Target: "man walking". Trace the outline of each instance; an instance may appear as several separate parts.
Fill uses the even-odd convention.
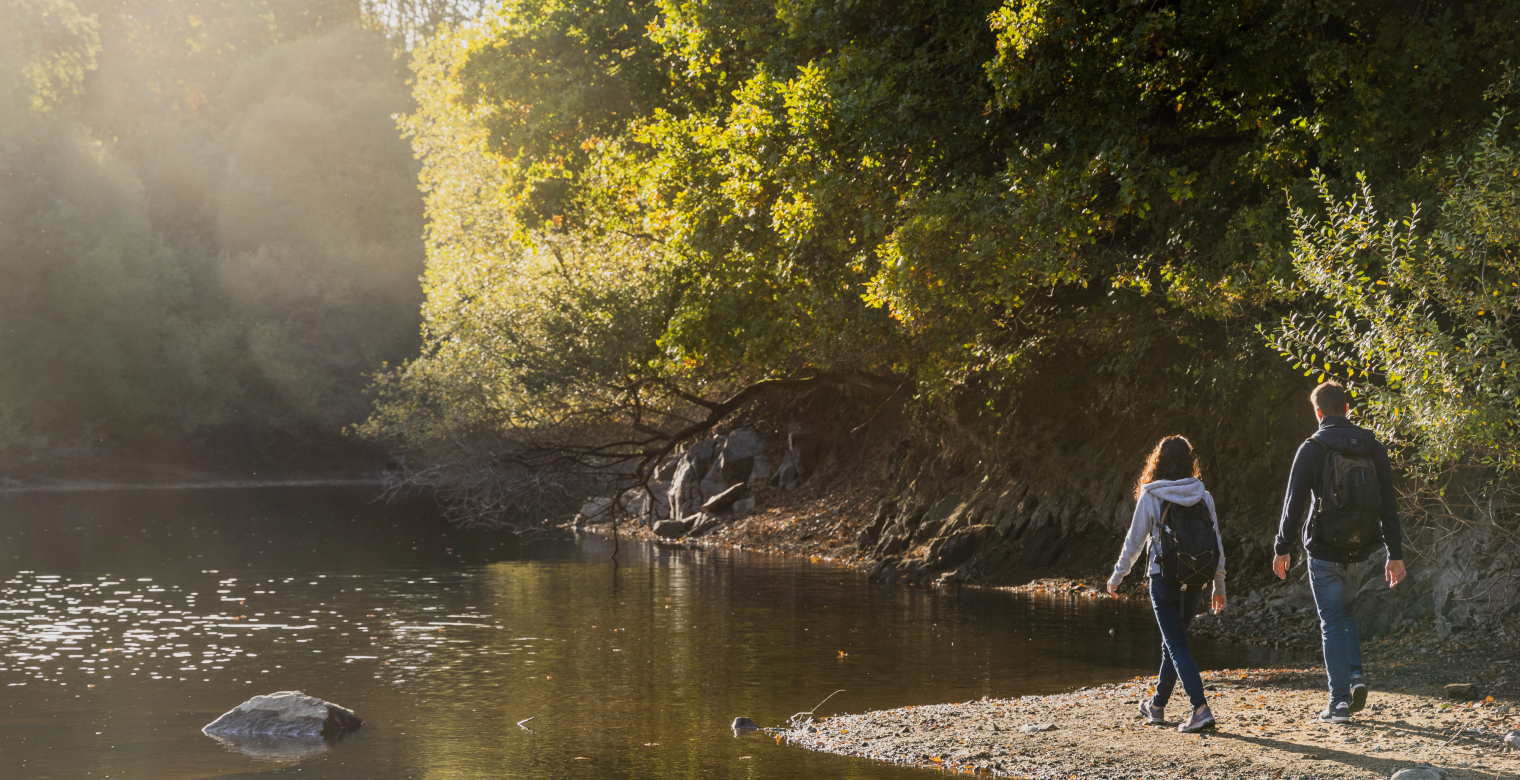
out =
[[[1366,705],[1367,685],[1362,671],[1360,641],[1352,613],[1368,558],[1379,546],[1387,548],[1385,578],[1391,588],[1405,579],[1400,528],[1386,448],[1370,432],[1349,422],[1349,399],[1345,388],[1337,382],[1322,382],[1310,395],[1319,422],[1319,430],[1299,447],[1293,462],[1275,545],[1274,573],[1286,580],[1294,544],[1301,543],[1307,551],[1310,583],[1321,625],[1323,652],[1331,698],[1319,721],[1343,724]]]

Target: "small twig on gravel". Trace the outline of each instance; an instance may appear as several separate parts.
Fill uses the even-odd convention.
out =
[[[1459,723],[1453,736],[1439,748],[1435,751],[1437,755],[1452,744],[1463,735],[1466,729],[1466,724]]]
[[[846,692],[843,688],[832,693],[810,710],[796,713],[789,719],[794,726],[798,724],[801,717],[805,716],[812,717],[815,711],[835,695],[841,692]]]

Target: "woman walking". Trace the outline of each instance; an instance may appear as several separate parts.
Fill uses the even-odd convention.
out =
[[[1130,530],[1107,586],[1111,595],[1143,551],[1148,551],[1149,592],[1163,642],[1162,660],[1154,697],[1139,703],[1140,714],[1155,726],[1164,723],[1163,711],[1179,678],[1192,705],[1191,714],[1177,729],[1190,734],[1216,725],[1207,703],[1201,676],[1189,650],[1186,629],[1196,612],[1203,585],[1212,582],[1212,610],[1222,611],[1226,603],[1223,547],[1212,497],[1205,489],[1191,444],[1180,435],[1162,439],[1150,454],[1135,487],[1136,505]]]

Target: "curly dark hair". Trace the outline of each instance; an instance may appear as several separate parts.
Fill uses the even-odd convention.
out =
[[[1190,477],[1201,478],[1201,472],[1191,444],[1186,438],[1180,435],[1174,435],[1163,438],[1150,453],[1134,488],[1134,499],[1139,500],[1144,485],[1155,481],[1176,480]]]

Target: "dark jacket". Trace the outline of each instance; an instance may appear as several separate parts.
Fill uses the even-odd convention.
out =
[[[1366,560],[1379,546],[1386,545],[1390,560],[1402,560],[1401,531],[1392,484],[1391,469],[1386,449],[1370,432],[1352,424],[1344,417],[1326,415],[1322,420],[1315,437],[1336,449],[1370,457],[1374,465],[1381,492],[1381,527],[1375,539],[1365,547],[1352,551],[1340,550],[1306,538],[1306,527],[1315,504],[1313,493],[1320,484],[1327,452],[1325,447],[1313,439],[1302,443],[1294,457],[1274,548],[1277,555],[1289,554],[1301,542],[1311,558],[1342,563]]]

